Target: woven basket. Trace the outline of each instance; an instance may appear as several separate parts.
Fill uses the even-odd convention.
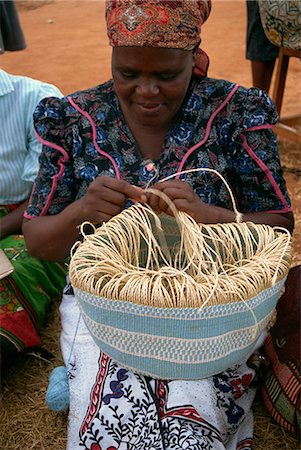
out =
[[[75,250],[70,267],[70,277],[85,323],[97,345],[111,358],[134,372],[162,379],[201,379],[218,373],[236,364],[246,361],[253,351],[257,341],[263,330],[267,327],[282,292],[290,261],[289,250],[285,256],[287,267],[274,285],[272,281],[242,301],[234,295],[227,303],[209,305],[199,308],[165,308],[145,305],[119,299],[110,299],[99,296],[96,291],[86,289],[78,282],[77,271],[83,269],[84,263],[76,260],[77,250]],[[156,236],[161,248],[165,248],[172,255],[177,253],[180,240],[179,229],[175,220],[165,216],[161,220],[164,233]],[[147,252],[143,239],[140,243],[140,256],[139,267],[143,267]],[[85,256],[85,241],[78,247]],[[96,266],[103,257],[101,251],[95,260]],[[247,276],[247,268],[242,267],[242,277]],[[226,257],[221,245],[220,253],[221,258]],[[254,234],[254,255],[256,255],[256,238]],[[87,255],[87,262],[91,268],[91,256]],[[109,221],[106,227],[110,227]]]
[[[134,372],[162,379],[201,379],[218,373],[232,366],[246,360],[251,354],[258,338],[269,322],[280,295],[285,280],[283,279],[274,286],[263,291],[245,303],[235,302],[223,305],[207,307],[203,309],[193,308],[157,308],[116,300],[101,298],[78,289],[74,288],[85,323],[97,345],[113,359]],[[256,325],[248,307],[254,312],[257,321]]]

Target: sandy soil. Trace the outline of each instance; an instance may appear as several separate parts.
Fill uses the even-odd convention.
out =
[[[28,46],[26,50],[19,52],[8,52],[0,57],[0,67],[9,72],[17,74],[22,74],[53,83],[59,87],[65,95],[74,91],[96,85],[110,77],[110,49],[105,31],[104,10],[104,0],[83,0],[79,1],[71,0],[16,0],[20,13],[20,20],[24,31]],[[224,0],[214,0],[211,16],[208,21],[204,24],[202,32],[202,45],[205,51],[210,55],[211,61],[209,76],[226,79],[237,82],[247,87],[251,86],[250,62],[245,59],[245,45],[246,13],[245,0],[228,1]],[[286,84],[282,115],[298,114],[301,109],[301,65],[297,58],[291,58],[290,66]]]

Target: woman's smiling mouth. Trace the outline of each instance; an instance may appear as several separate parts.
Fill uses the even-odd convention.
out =
[[[145,114],[146,113],[158,113],[162,106],[162,103],[136,103],[136,105],[141,112]]]

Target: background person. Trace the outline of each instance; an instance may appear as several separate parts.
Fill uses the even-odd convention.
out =
[[[41,102],[35,112],[35,129],[44,145],[40,162],[41,166],[24,220],[23,229],[30,252],[41,259],[54,260],[67,257],[74,242],[79,239],[79,225],[85,220],[98,224],[109,220],[129,204],[129,199],[149,203],[157,212],[168,211],[167,206],[141,191],[156,172],[158,180],[185,168],[207,167],[217,169],[231,185],[244,220],[293,228],[293,218],[278,157],[277,143],[271,128],[278,118],[274,106],[264,91],[256,89],[246,89],[223,80],[207,78],[208,56],[198,49],[201,24],[208,18],[211,6],[210,1],[146,2],[121,0],[107,3],[107,26],[112,52],[112,79],[101,85],[62,99],[49,99]],[[70,407],[68,427],[68,449],[148,448],[167,449],[192,448],[234,449],[240,446],[246,449],[252,446],[252,421],[251,406],[255,393],[253,385],[254,371],[247,366],[246,361],[210,378],[197,381],[163,381],[141,376],[121,367],[98,349],[81,318],[72,289],[68,284],[61,304],[62,330],[61,340],[63,356],[68,366],[70,387]],[[216,175],[195,173],[178,180],[153,185],[168,195],[179,210],[186,212],[202,223],[232,222],[235,217],[226,188]],[[150,159],[157,170],[147,170]]]
[[[0,279],[0,324],[1,366],[2,370],[15,361],[17,354],[21,351],[41,343],[38,332],[45,319],[47,308],[52,297],[60,295],[65,282],[65,267],[61,264],[42,262],[28,255],[21,231],[23,216],[39,165],[38,160],[42,146],[34,134],[32,114],[39,101],[45,97],[62,97],[61,92],[53,85],[25,77],[12,75],[0,70],[0,120],[1,124],[0,147],[0,247],[12,263],[14,270],[12,274]]]
[[[252,81],[254,86],[269,92],[271,81],[276,60],[280,49],[275,45],[266,37],[261,20],[258,1],[254,0],[247,0],[247,24],[246,47],[246,58],[251,61]]]
[[[16,6],[15,1],[13,0],[6,1],[0,0],[0,54],[2,54],[6,51],[15,51],[22,50],[26,48],[26,43],[25,39],[19,20],[18,12]]]

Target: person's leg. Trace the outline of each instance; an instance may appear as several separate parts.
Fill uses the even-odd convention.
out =
[[[79,377],[76,390],[73,377],[70,381],[70,398],[69,445],[70,450],[102,448],[135,449],[151,449],[164,450],[191,448],[195,449],[233,450],[239,448],[252,449],[253,419],[251,408],[257,387],[251,385],[256,372],[245,364],[233,367],[215,376],[197,381],[191,380],[162,381],[136,374],[118,364],[102,353],[96,373],[94,364],[90,367],[85,363],[90,359],[96,362],[99,352],[90,353],[86,341],[81,343],[82,355],[77,352],[75,378]],[[82,403],[81,412],[72,401],[72,397]],[[78,373],[80,359],[84,361],[82,374]],[[87,378],[90,382],[90,396],[88,391]],[[75,440],[71,445],[71,433]]]
[[[5,375],[10,367],[16,362],[20,353],[19,352],[17,348],[14,344],[14,342],[11,342],[8,337],[4,336],[1,333],[0,338],[0,377]],[[0,287],[1,289],[1,284]],[[0,328],[1,330],[1,325]]]
[[[211,377],[197,381],[191,380],[182,381],[178,380],[168,382],[166,394],[161,397],[159,393],[158,404],[162,404],[161,421],[162,432],[166,449],[173,448],[172,442],[185,443],[174,448],[190,448],[188,443],[192,443],[191,448],[211,448],[215,450],[232,450],[240,448],[252,449],[253,427],[253,416],[251,408],[257,388],[252,383],[256,373],[245,363],[239,366],[235,366],[223,372]]]
[[[26,43],[19,19],[18,12],[15,1],[0,1],[0,55],[6,51],[15,51],[22,50],[26,48]]]
[[[74,295],[64,294],[60,308],[62,328],[61,337],[61,350],[68,373],[70,400],[68,420],[68,437],[67,450],[79,450],[83,448],[80,442],[81,427],[91,401],[96,409],[96,403],[93,403],[93,399],[90,395],[94,383],[97,383],[98,364],[100,352],[91,335],[86,327]]]
[[[270,61],[251,60],[251,64],[252,76],[253,86],[259,88],[268,92],[270,87],[271,82],[274,68],[276,59],[274,59]]]
[[[269,41],[264,32],[260,16],[258,4],[255,0],[247,0],[247,24],[246,47],[246,58],[251,61],[252,81],[254,86],[264,90],[268,93],[270,86],[274,67],[278,52],[279,49]]]

